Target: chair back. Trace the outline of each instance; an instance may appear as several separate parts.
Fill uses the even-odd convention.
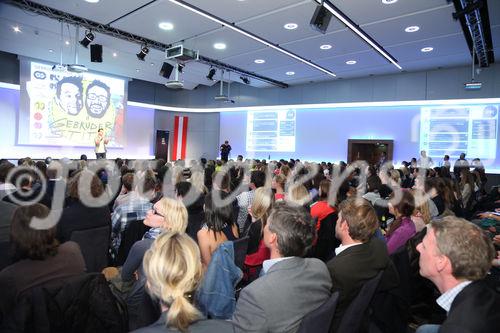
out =
[[[247,253],[249,238],[250,237],[246,236],[244,237],[243,237],[233,241],[234,255],[234,259],[236,266],[243,270],[245,258]]]
[[[103,268],[108,267],[108,254],[110,235],[110,226],[105,226],[101,227],[82,230],[76,230],[71,233],[70,240],[75,242],[79,245],[86,264],[87,271],[88,273],[97,272],[101,272]]]
[[[123,265],[127,258],[131,248],[135,242],[142,239],[145,233],[148,231],[149,227],[143,224],[143,220],[134,220],[128,222],[127,226],[123,232],[121,238],[120,246],[116,257],[114,265],[117,266],[123,266]]]
[[[328,215],[321,220],[321,224],[318,233],[317,242],[313,249],[313,256],[325,262],[329,261],[335,254],[335,249],[340,245],[340,241],[335,237],[335,229],[338,216],[338,212],[333,212]]]
[[[323,304],[321,306],[305,316],[302,320],[297,333],[307,333],[311,332],[320,333],[328,333],[330,329],[331,323],[338,303],[339,297],[339,291],[333,293],[329,299]]]
[[[362,326],[366,312],[378,286],[384,271],[380,271],[376,276],[364,283],[364,284],[359,293],[346,310],[341,320],[337,333],[355,333],[359,332]]]

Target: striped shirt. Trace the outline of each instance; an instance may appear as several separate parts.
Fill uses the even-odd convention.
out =
[[[447,291],[440,296],[436,301],[441,308],[442,308],[448,313],[455,298],[465,287],[469,285],[472,281],[464,281],[457,285],[453,288]]]

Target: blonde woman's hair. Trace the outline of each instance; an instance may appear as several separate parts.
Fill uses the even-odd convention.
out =
[[[401,177],[399,171],[393,169],[389,171],[390,177],[394,182],[400,185],[401,183]]]
[[[186,208],[181,200],[173,199],[164,197],[156,204],[158,207],[158,212],[164,217],[164,221],[162,227],[164,229],[166,229],[172,232],[185,233],[188,223],[188,213]]]
[[[426,226],[431,220],[431,217],[428,200],[424,197],[424,192],[420,190],[412,190],[412,192],[415,198],[415,211],[418,211],[421,215],[423,221]]]
[[[296,205],[304,205],[310,202],[311,198],[309,193],[307,189],[304,185],[300,184],[301,185],[291,185],[288,190],[286,198],[286,201]]]
[[[160,300],[163,304],[169,308],[166,319],[166,325],[169,327],[174,327],[182,332],[186,332],[191,323],[201,319],[201,314],[192,303],[195,291],[199,285],[201,281],[203,273],[199,248],[195,242],[186,234],[172,233],[162,233],[154,242],[151,247],[145,254],[143,262],[149,293]]]
[[[195,189],[199,192],[205,194],[209,193],[208,192],[207,188],[204,183],[204,173],[199,171],[193,171],[191,176],[190,178],[190,182]]]
[[[260,187],[255,190],[254,198],[251,207],[251,212],[255,219],[262,221],[262,225],[265,225],[270,211],[272,207],[274,197],[270,188]]]

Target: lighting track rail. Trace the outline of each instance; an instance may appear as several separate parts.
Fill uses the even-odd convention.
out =
[[[375,50],[379,54],[399,69],[402,70],[402,67],[398,63],[397,59],[388,52],[376,41],[370,36],[353,21],[339,9],[328,0],[313,0],[320,5],[322,5],[329,11],[349,29],[363,40]]]
[[[27,0],[6,0],[5,3],[15,6],[21,9],[51,18],[71,25],[83,27],[89,30],[123,40],[141,45],[146,45],[150,48],[158,50],[163,52],[172,46],[172,44],[166,44],[121,30],[112,27],[108,24],[103,24],[77,16],[58,10]],[[278,87],[287,88],[288,84],[233,66],[224,63],[207,57],[200,56],[200,62],[218,67],[218,68],[235,72]]]
[[[239,27],[234,24],[224,20],[205,11],[184,1],[180,0],[168,0],[172,3],[182,7],[190,11],[206,18],[212,21],[222,25],[234,31],[252,39],[273,49],[299,61],[322,72],[331,76],[336,77],[336,75],[331,71],[306,59],[271,42]]]

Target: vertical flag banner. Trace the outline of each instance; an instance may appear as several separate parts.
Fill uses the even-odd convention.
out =
[[[185,159],[186,155],[187,135],[188,117],[184,116],[175,116],[174,123],[174,130],[172,148],[172,153],[171,158],[172,160]]]

